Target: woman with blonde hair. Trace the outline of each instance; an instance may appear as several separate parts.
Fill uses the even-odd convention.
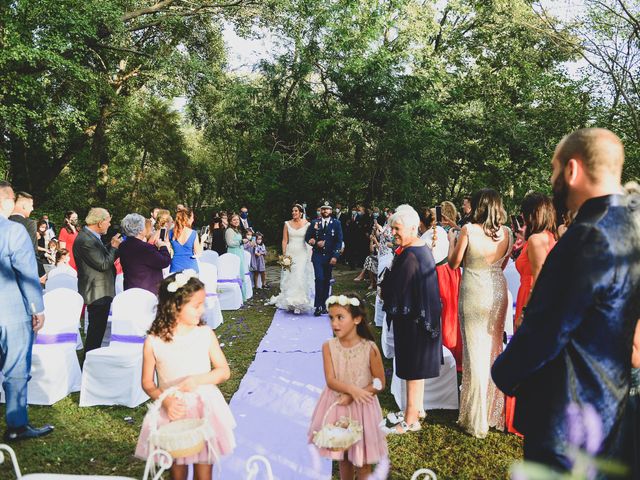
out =
[[[457,223],[458,213],[454,203],[450,201],[443,201],[441,204],[442,219],[441,223],[443,228],[448,232],[450,228],[457,228]]]
[[[194,220],[194,215],[192,210],[188,206],[177,211],[173,229],[169,231],[169,239],[174,253],[172,259],[170,269],[170,273],[191,269],[199,272],[198,264],[196,258],[203,252],[197,234],[191,227]],[[157,217],[160,218],[160,213]]]

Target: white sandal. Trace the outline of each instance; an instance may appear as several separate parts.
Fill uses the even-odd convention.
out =
[[[396,412],[390,412],[387,416],[388,421],[392,424],[395,425],[400,423],[404,421],[404,413],[403,411],[400,411]],[[419,420],[426,418],[426,410],[422,410],[418,412],[418,416]]]
[[[403,421],[391,428],[386,428],[385,433],[389,435],[400,435],[405,434],[411,432],[416,432],[422,429],[420,422],[418,421],[410,425]]]

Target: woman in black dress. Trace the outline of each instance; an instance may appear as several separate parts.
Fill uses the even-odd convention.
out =
[[[386,272],[382,285],[382,297],[389,327],[393,326],[396,368],[396,373],[398,377],[407,381],[407,398],[404,420],[398,424],[392,433],[404,433],[421,429],[419,421],[424,402],[424,379],[439,376],[442,361],[441,302],[435,264],[431,250],[417,235],[419,216],[413,208],[407,205],[401,205],[390,220],[391,228],[398,248],[390,270]]]

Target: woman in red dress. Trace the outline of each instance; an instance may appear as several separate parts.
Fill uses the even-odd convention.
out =
[[[78,214],[74,211],[67,211],[65,214],[64,225],[61,229],[58,237],[60,244],[60,248],[64,248],[68,250],[70,259],[69,264],[74,270],[77,270],[73,253],[73,244],[78,234],[77,224],[78,220]]]
[[[540,193],[531,193],[523,200],[521,208],[525,223],[525,241],[522,250],[515,263],[517,269],[521,277],[521,281],[517,297],[514,331],[520,326],[524,309],[527,304],[536,281],[548,254],[557,242],[556,217],[554,208],[550,198]],[[508,431],[521,436],[513,425],[513,419],[515,408],[515,397],[507,397],[506,404],[506,423]]]

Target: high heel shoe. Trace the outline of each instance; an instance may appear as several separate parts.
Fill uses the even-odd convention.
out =
[[[403,421],[393,427],[389,428],[385,427],[384,432],[388,435],[400,435],[405,434],[411,432],[416,432],[422,429],[420,422],[418,421],[411,424],[410,425]]]
[[[404,421],[404,413],[403,411],[400,411],[396,412],[390,412],[387,416],[387,418],[391,424],[395,425],[400,423]],[[426,418],[426,410],[423,410],[419,411],[418,416],[419,420],[422,420]]]

